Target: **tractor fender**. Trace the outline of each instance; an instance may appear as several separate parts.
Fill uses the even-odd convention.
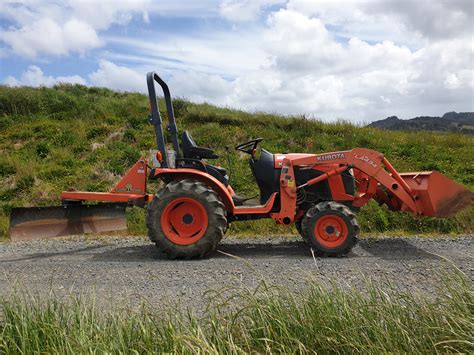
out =
[[[204,183],[210,187],[217,192],[225,206],[228,213],[233,213],[235,206],[233,202],[231,193],[227,187],[218,180],[211,175],[207,173],[195,169],[183,168],[155,168],[154,171],[154,178],[161,178],[167,182],[180,180],[187,179],[192,179],[200,181]]]

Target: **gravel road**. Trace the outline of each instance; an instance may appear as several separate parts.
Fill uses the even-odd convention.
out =
[[[425,238],[380,237],[362,239],[348,256],[341,258],[313,258],[310,249],[298,239],[282,237],[238,238],[229,237],[223,240],[215,254],[206,260],[178,261],[167,260],[158,254],[153,244],[142,238],[119,238],[51,240],[16,243],[0,243],[0,295],[8,295],[14,290],[27,290],[32,294],[48,295],[95,294],[101,301],[110,302],[125,300],[132,304],[145,301],[156,304],[171,300],[193,305],[200,305],[204,292],[209,289],[220,289],[227,286],[256,286],[262,279],[298,290],[304,288],[310,278],[325,280],[335,280],[343,285],[360,287],[369,279],[375,282],[390,282],[398,289],[416,292],[432,292],[439,283],[439,274],[455,265],[473,280],[474,272],[472,236]]]

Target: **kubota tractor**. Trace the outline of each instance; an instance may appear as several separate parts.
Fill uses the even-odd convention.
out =
[[[96,192],[64,191],[61,195],[62,207],[17,208],[12,211],[10,235],[12,240],[32,239],[71,234],[126,229],[125,210],[127,205],[147,207],[146,223],[151,241],[155,242],[159,250],[173,258],[193,258],[207,256],[215,250],[231,222],[265,218],[272,218],[277,224],[288,225],[293,223],[305,241],[318,253],[330,256],[347,254],[356,243],[359,227],[355,217],[357,210],[372,198],[393,210],[410,212],[417,216],[429,216],[446,217],[473,203],[473,193],[437,172],[398,173],[382,153],[363,148],[318,154],[274,154],[262,148],[257,156],[257,148],[263,139],[259,137],[237,145],[235,149],[248,155],[250,167],[260,191],[259,203],[252,203],[236,194],[230,185],[226,170],[208,162],[219,157],[211,150],[197,145],[189,132],[184,131],[179,139],[169,88],[156,73],[147,73],[147,81],[151,112],[149,121],[155,128],[159,167],[150,167],[145,159],[140,159],[111,191],[106,193]],[[169,123],[167,128],[171,136],[173,155],[169,151],[165,140],[155,89],[155,80],[163,90]],[[147,181],[162,180],[164,185],[155,196],[147,193]],[[99,204],[82,204],[86,201],[99,201]]]

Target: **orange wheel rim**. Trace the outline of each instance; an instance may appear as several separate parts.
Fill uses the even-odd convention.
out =
[[[184,245],[192,244],[198,241],[206,232],[208,225],[208,217],[207,212],[203,205],[195,199],[183,197],[184,198],[178,198],[170,202],[165,208],[161,216],[161,223],[162,229],[166,237],[175,244]]]
[[[339,216],[335,215],[324,215],[318,219],[315,225],[314,230],[314,234],[317,241],[323,246],[329,248],[334,248],[339,246],[343,244],[347,237],[348,233],[348,228],[343,218]]]

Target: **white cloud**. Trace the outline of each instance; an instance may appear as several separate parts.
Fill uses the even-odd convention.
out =
[[[366,9],[367,4],[376,3],[383,3],[382,1],[350,0],[316,1],[310,0],[290,0],[285,8],[301,13],[310,18],[317,18],[327,26],[331,26],[331,32],[339,37],[349,39],[355,37],[367,41],[374,42],[389,41],[413,44],[417,39],[415,35],[406,31],[404,25],[399,21],[394,21],[393,17],[384,12],[372,13]]]
[[[259,35],[262,31],[262,26],[254,26],[250,28],[244,25],[244,28],[227,32],[220,30],[204,33],[194,33],[193,36],[169,34],[158,41],[138,38],[106,37],[107,42],[122,47],[122,52],[118,53],[114,52],[103,54],[112,61],[119,60],[125,60],[148,65],[153,69],[160,68],[170,71],[192,71],[210,74],[216,74],[226,77],[236,77],[246,72],[254,70],[267,63],[267,54],[263,47],[263,38]]]
[[[310,18],[298,12],[289,10],[280,10],[269,17],[266,35],[265,47],[274,60],[277,67],[284,70],[304,72],[319,67],[326,66],[334,61],[334,57],[340,57],[343,50],[341,45],[333,40],[322,22],[316,18]]]
[[[94,7],[88,2],[70,0],[66,1],[41,1],[34,0],[21,3],[7,2],[0,4],[0,11],[2,15],[16,24],[7,28],[2,28],[0,34],[0,40],[8,46],[11,52],[17,55],[32,58],[42,55],[51,55],[55,56],[66,55],[72,52],[83,54],[88,50],[102,46],[104,43],[99,37],[98,31],[105,30],[113,24],[125,24],[129,22],[135,13],[140,13],[146,18],[146,5],[148,1],[121,1],[103,0]]]
[[[406,41],[408,46],[388,40],[373,41],[380,25],[374,15],[367,10],[365,2],[336,2],[290,1],[285,9],[280,9],[269,16],[265,33],[265,50],[271,63],[248,75],[238,77],[236,89],[229,100],[232,106],[254,110],[276,111],[287,114],[305,113],[315,116],[332,119],[343,118],[359,121],[368,121],[396,114],[404,118],[420,115],[439,115],[449,110],[470,111],[474,110],[474,62],[471,38],[466,38],[461,31],[458,37],[429,39],[426,33],[411,32],[412,38]],[[402,22],[400,16],[380,15],[387,24],[391,35],[383,36],[401,41],[407,38],[409,26]],[[345,41],[339,39],[340,33],[357,33]]]
[[[0,33],[0,39],[10,46],[13,52],[22,56],[33,57],[40,53],[55,55],[64,55],[72,51],[83,54],[86,50],[100,46],[102,43],[99,39],[94,29],[85,23],[74,19],[69,20],[61,26],[53,20],[46,18],[36,20],[30,25],[24,25],[20,30],[14,29]]]
[[[146,90],[145,73],[140,74],[132,69],[122,66],[117,65],[109,61],[101,60],[99,64],[99,69],[89,75],[91,85],[111,88],[116,90],[144,92]]]
[[[233,21],[254,21],[260,17],[263,9],[272,5],[281,4],[285,2],[284,0],[224,0],[220,3],[219,10],[221,15],[228,20]]]
[[[179,17],[180,18],[214,18],[219,16],[219,10],[218,5],[220,0],[178,0],[180,1],[172,0],[160,0],[158,1],[151,1],[147,6],[148,12],[171,18]]]
[[[215,104],[222,105],[228,104],[228,96],[232,94],[234,87],[233,82],[227,81],[218,75],[201,73],[193,71],[178,70],[171,73],[167,71],[159,71],[158,73],[167,83],[170,88],[173,97],[184,97],[195,102],[211,102]],[[104,60],[100,60],[99,69],[89,75],[89,84],[92,86],[106,87],[122,91],[147,92],[146,79],[146,72],[155,70],[151,67],[130,68],[118,65],[110,61]],[[162,95],[161,89],[157,86],[157,95]]]
[[[110,46],[100,53],[99,68],[87,76],[89,84],[131,91],[146,92],[145,72],[156,69],[168,82],[174,96],[183,96],[195,101],[204,101],[249,110],[276,112],[286,114],[304,114],[329,119],[344,118],[356,121],[368,121],[394,115],[405,118],[421,115],[439,115],[447,111],[474,111],[474,57],[472,33],[472,9],[466,1],[458,0],[433,2],[424,0],[410,7],[411,2],[391,0],[379,2],[361,0],[343,1],[290,0],[281,8],[272,5],[283,1],[273,0],[251,1],[243,0],[163,1],[150,3],[150,12],[143,3],[106,1],[103,12],[84,2],[68,2],[65,7],[57,0],[44,8],[31,5],[18,7],[14,14],[8,9],[18,25],[6,32],[17,31],[10,45],[11,51],[27,56],[61,55],[73,52],[82,53],[105,43]],[[152,28],[154,18],[148,16],[148,12],[170,17],[192,16],[207,19],[201,30],[164,32]],[[147,24],[146,36],[140,39],[117,35],[100,38],[100,32],[114,24],[127,24],[133,16],[140,16]],[[222,26],[222,20],[208,20],[219,14],[233,26]],[[34,32],[49,33],[43,38],[35,38]],[[54,49],[51,43],[60,43]],[[38,71],[30,68],[31,75]],[[18,82],[28,81],[22,77]],[[66,17],[64,8],[69,9]]]
[[[343,42],[319,16],[284,8],[270,14],[264,28],[256,32],[248,33],[240,28],[230,33],[213,33],[204,38],[197,34],[193,38],[171,37],[155,43],[123,39],[111,39],[117,43],[133,48],[134,54],[149,53],[145,60],[136,60],[141,66],[134,69],[136,78],[134,89],[145,88],[143,76],[146,70],[157,69],[168,81],[173,95],[183,96],[198,102],[206,101],[252,111],[266,111],[287,114],[304,114],[329,119],[344,118],[357,121],[368,121],[394,115],[406,118],[421,114],[438,115],[450,110],[467,111],[472,110],[473,74],[472,50],[465,38],[458,38],[428,42],[421,40],[413,47],[387,40],[373,42],[354,36]],[[137,59],[118,55],[117,60]],[[360,9],[360,18],[368,16]],[[337,22],[336,14],[331,14],[333,21]],[[124,82],[121,88],[132,85]],[[368,23],[364,32],[370,32]],[[397,38],[403,38],[400,31]],[[395,27],[402,28],[399,22]]]
[[[218,75],[200,73],[194,72],[185,71],[181,72],[177,72],[168,79],[168,84],[173,90],[172,95],[176,97],[184,97],[196,102],[211,102],[218,105],[227,105],[231,103],[227,98],[234,92],[234,83],[226,80]]]
[[[339,0],[329,1],[307,0],[289,0],[287,8],[312,17],[317,17],[327,25],[333,26],[333,31],[345,37],[357,37],[365,40],[374,41],[389,40],[419,46],[422,39],[430,40],[445,39],[462,36],[472,37],[474,30],[474,8],[472,0],[419,0],[415,1],[399,0],[370,1],[364,0]]]
[[[409,30],[414,31],[429,39],[448,39],[454,36],[463,36],[472,37],[474,30],[474,6],[472,0],[440,0],[436,1],[428,0],[407,1],[393,0],[386,0],[384,1],[374,1],[365,3],[363,8],[367,13],[376,15],[387,14],[393,15]]]
[[[38,66],[30,65],[27,70],[22,73],[20,79],[17,79],[12,76],[5,77],[4,84],[12,86],[19,86],[21,85],[37,87],[40,86],[51,86],[60,83],[66,83],[86,85],[86,81],[81,77],[77,75],[69,76],[60,76],[56,77],[50,76],[45,76],[42,70]]]
[[[91,6],[91,2],[87,1],[83,1],[69,0],[69,4],[72,14],[82,19],[92,26],[95,30],[104,30],[108,28],[113,24],[124,25],[130,22],[135,14],[141,14],[142,18],[147,16],[147,8],[150,3],[150,0],[129,0],[125,1],[107,0],[100,0],[96,5],[98,6]]]
[[[239,78],[236,82],[236,88],[228,100],[230,106],[242,108],[247,110],[273,112],[284,114],[313,114],[317,113],[344,109],[346,104],[342,101],[344,90],[344,85],[343,81],[333,76],[326,76],[318,78],[311,76],[303,76],[295,80],[278,72],[265,71],[251,76]]]

